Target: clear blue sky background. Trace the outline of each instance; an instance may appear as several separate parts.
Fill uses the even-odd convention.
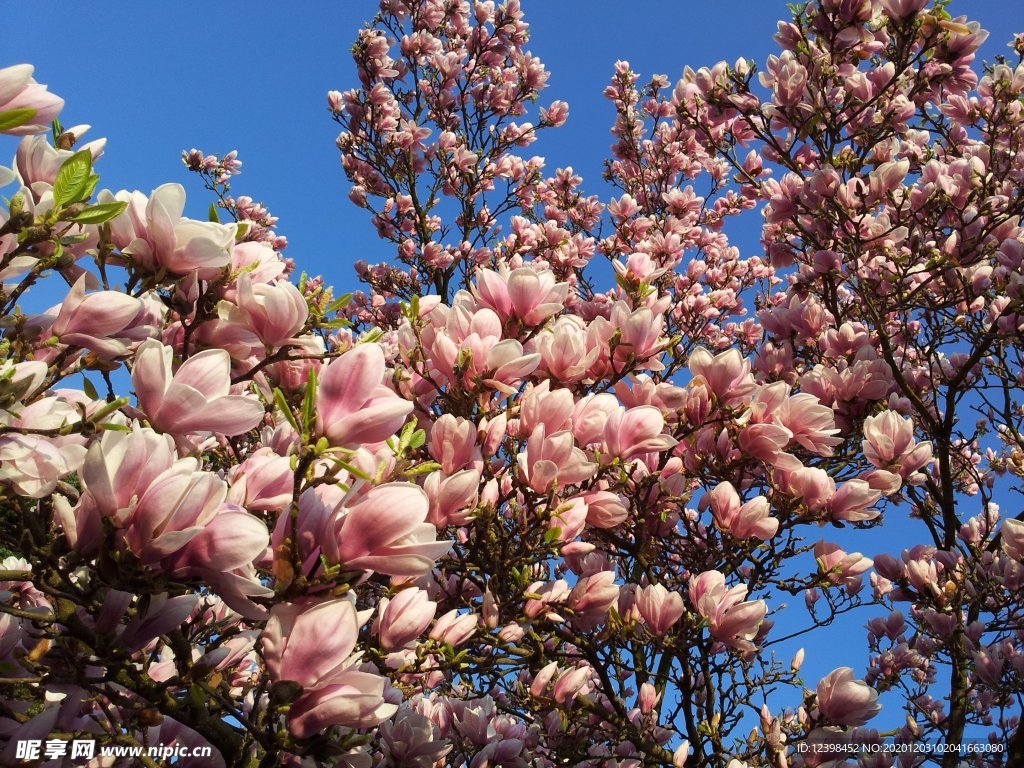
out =
[[[186,183],[192,216],[204,218],[209,199],[180,163],[180,150],[194,146],[217,154],[236,148],[245,165],[232,190],[265,202],[280,219],[279,230],[289,238],[288,255],[342,287],[350,286],[350,263],[361,257],[373,262],[388,255],[362,212],[349,203],[334,141],[338,129],[326,111],[325,92],[356,87],[349,49],[359,27],[377,10],[375,0],[305,0],[289,4],[255,0],[243,4],[223,2],[131,2],[125,0],[73,3],[62,0],[4,1],[0,61],[35,63],[36,77],[68,101],[61,122],[93,124],[87,138],[108,137],[107,153],[98,165],[102,187],[150,189],[169,180]],[[601,95],[617,59],[627,59],[641,74],[664,73],[674,82],[686,64],[695,67],[746,56],[761,62],[776,49],[772,37],[777,19],[789,16],[783,0],[739,0],[719,3],[700,0],[523,0],[532,35],[530,49],[544,61],[553,75],[541,101],[564,99],[571,104],[570,120],[564,128],[547,132],[534,148],[553,167],[571,165],[583,175],[586,189],[608,199],[599,174],[610,143],[611,106]],[[974,0],[952,4],[994,32],[985,55],[1004,51],[1010,32],[1024,30],[1024,4],[997,0]]]
[[[338,129],[326,112],[325,92],[357,86],[349,51],[359,26],[375,14],[374,0],[302,0],[289,4],[257,0],[245,3],[34,0],[26,3],[8,0],[1,5],[0,66],[27,61],[36,65],[36,78],[66,99],[63,124],[92,123],[88,138],[108,137],[107,151],[97,167],[103,187],[149,190],[168,181],[184,182],[189,194],[187,213],[202,219],[211,199],[181,164],[180,151],[192,147],[220,154],[236,148],[244,166],[231,191],[263,201],[280,219],[278,231],[290,238],[287,253],[303,270],[322,274],[342,291],[356,287],[350,265],[356,260],[381,261],[391,252],[378,240],[364,212],[350,204],[334,141]],[[702,0],[522,0],[532,31],[531,49],[553,73],[542,103],[561,98],[571,104],[570,122],[533,146],[552,168],[570,165],[584,177],[585,189],[607,201],[610,194],[600,178],[602,160],[607,156],[613,112],[601,94],[617,59],[627,59],[639,73],[665,73],[674,83],[685,65],[697,67],[744,56],[761,62],[776,49],[772,37],[777,19],[789,17],[784,0],[737,0],[719,3]],[[979,20],[992,34],[981,55],[987,59],[1004,52],[1013,32],[1024,31],[1024,3],[1007,0],[954,0],[950,11]],[[861,613],[852,621],[839,621],[828,636],[828,647],[808,648],[807,680],[811,681],[843,663],[864,671],[863,623],[867,616]],[[822,534],[868,555],[895,548],[889,524],[881,531],[840,538],[829,528]],[[757,248],[757,229],[746,224],[732,239],[749,253]],[[0,143],[0,165],[13,153],[15,143],[9,139]],[[890,707],[889,722],[900,722]]]

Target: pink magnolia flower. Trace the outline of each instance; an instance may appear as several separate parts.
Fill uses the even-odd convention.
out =
[[[15,159],[15,170],[19,179],[23,185],[32,189],[37,199],[52,186],[61,165],[75,153],[71,150],[54,148],[44,135],[34,135],[23,138],[19,144]],[[78,151],[88,150],[95,161],[102,155],[106,140],[99,139],[78,147]],[[65,132],[79,137],[87,131],[90,126],[82,125],[66,129]]]
[[[551,695],[555,702],[564,706],[577,697],[584,694],[594,673],[593,669],[587,665],[582,665],[563,671],[555,681]]]
[[[480,470],[483,466],[481,449],[477,443],[477,427],[472,421],[444,413],[432,426],[430,432],[430,454],[440,465],[443,472],[450,475],[468,467]]]
[[[552,489],[577,484],[593,476],[597,469],[597,465],[589,461],[585,453],[574,445],[572,432],[562,431],[547,436],[543,425],[538,425],[527,441],[526,450],[518,455],[518,466],[521,475],[533,490],[539,493],[547,493]]]
[[[279,254],[268,244],[254,241],[246,241],[234,245],[231,251],[230,267],[233,274],[244,272],[249,275],[253,283],[271,283],[280,278],[286,270],[286,264]]]
[[[640,588],[636,594],[636,607],[648,628],[655,636],[662,636],[681,618],[684,612],[683,598],[678,592],[670,592],[660,583]]]
[[[648,253],[636,252],[629,255],[625,263],[615,260],[612,265],[617,274],[621,277],[634,283],[651,282],[668,271],[664,268],[657,268],[657,263]]]
[[[739,446],[742,451],[771,466],[788,471],[798,470],[803,466],[798,458],[784,451],[792,439],[792,432],[780,424],[774,423],[755,423],[747,426],[739,433]]]
[[[640,687],[637,697],[637,706],[643,714],[648,714],[652,712],[660,699],[662,694],[651,683],[645,682]]]
[[[569,111],[569,106],[565,101],[557,100],[552,102],[550,106],[546,108],[541,108],[540,112],[542,119],[549,123],[554,127],[557,127],[564,124],[568,117]]]
[[[751,374],[749,361],[743,359],[736,349],[730,349],[713,356],[705,348],[699,347],[690,355],[689,368],[694,377],[700,377],[706,384],[709,391],[716,396],[721,404],[732,404],[740,401],[754,389],[754,382]]]
[[[323,366],[323,360],[326,356],[325,344],[319,336],[303,336],[296,339],[286,359],[271,364],[264,369],[269,379],[286,392],[303,391],[313,371],[319,374]]]
[[[169,558],[163,561],[162,567],[171,573],[193,576],[203,575],[211,582],[216,574],[246,569],[264,553],[269,542],[269,532],[265,523],[242,508],[231,504],[223,504],[210,522]]]
[[[535,344],[531,349],[541,355],[542,367],[557,381],[569,384],[584,379],[592,365],[596,362],[601,352],[600,345],[593,343],[594,337],[588,333],[582,320],[574,316],[562,316],[537,336]]]
[[[854,680],[852,668],[843,667],[835,670],[820,681],[816,686],[818,708],[823,717],[836,724],[851,726],[863,725],[881,710],[881,705],[877,702],[878,692],[869,686],[862,680]]]
[[[807,81],[807,71],[799,62],[792,51],[787,50],[782,53],[781,57],[770,56],[766,65],[766,71],[759,76],[763,86],[773,88],[775,102],[779,105],[785,107],[792,107],[798,104],[803,96]]]
[[[749,425],[741,433],[740,445],[744,451],[779,468],[791,470],[799,468],[799,460],[782,450],[795,443],[816,455],[827,456],[832,455],[832,448],[843,441],[835,436],[839,431],[831,408],[821,403],[814,395],[807,393],[790,394],[790,387],[783,381],[756,387],[750,405]]]
[[[560,622],[564,620],[560,615],[554,612],[553,608],[564,603],[571,590],[564,578],[551,582],[536,581],[524,591],[538,596],[527,600],[523,611],[527,617],[532,618],[542,615],[549,621],[555,621]]]
[[[255,644],[260,634],[259,630],[244,630],[239,632],[203,655],[195,664],[200,670],[207,669],[211,670],[228,671],[244,662],[251,661],[254,651]]]
[[[873,561],[858,552],[849,554],[834,544],[820,541],[815,544],[814,555],[820,572],[833,584],[844,584],[851,590],[860,586],[862,575],[871,569]]]
[[[409,588],[401,591],[393,599],[383,601],[379,609],[378,635],[384,649],[390,651],[407,646],[424,632],[434,618],[437,606],[436,602],[429,600],[427,591],[416,588]]]
[[[125,519],[123,525],[123,536],[126,546],[146,565],[155,566],[161,559],[177,551],[206,528],[218,514],[226,496],[226,484],[211,472],[187,471],[187,465],[179,464],[163,472],[150,483]]]
[[[663,366],[656,356],[663,350],[663,339],[661,335],[664,328],[664,316],[661,311],[657,312],[648,307],[631,308],[626,302],[620,301],[613,305],[610,320],[610,328],[619,333],[619,341],[612,356],[615,369],[620,371],[632,360],[636,367],[651,370],[660,370]],[[601,327],[600,318],[594,320],[593,326]]]
[[[928,5],[928,0],[881,0],[881,7],[892,19],[904,19],[920,11]]]
[[[426,495],[419,487],[409,483],[389,483],[370,490],[349,507],[340,527],[337,553],[338,561],[348,570],[370,570],[394,576],[418,576],[432,568],[435,561],[449,550],[451,542],[437,541],[435,527],[425,521],[429,505]]]
[[[442,471],[431,472],[424,481],[423,488],[428,497],[430,504],[427,520],[439,529],[451,524],[464,525],[476,510],[479,497],[479,489],[481,474],[479,469],[466,469],[446,477]]]
[[[63,108],[64,100],[47,91],[47,86],[37,83],[33,78],[34,67],[27,64],[20,64],[0,69],[0,113],[23,109],[32,110],[32,114],[21,124],[4,130],[3,133],[14,135],[27,135],[46,130]]]
[[[234,303],[222,302],[220,309],[221,318],[226,322],[251,331],[267,347],[275,348],[285,345],[304,327],[309,312],[306,300],[294,285],[286,281],[271,283],[255,283],[249,273],[243,272],[237,277]]]
[[[441,304],[429,313],[430,325],[422,332],[423,343],[428,349],[433,374],[440,380],[460,383],[468,388],[477,388],[482,384],[506,394],[514,394],[519,381],[537,369],[541,359],[539,353],[525,353],[522,344],[516,339],[503,337],[502,322],[497,313],[488,307],[480,307],[474,310],[463,303],[449,308]],[[416,338],[407,336],[408,345],[416,345]]]
[[[610,455],[626,460],[645,453],[660,452],[674,447],[678,443],[675,439],[664,433],[664,419],[660,411],[652,406],[639,406],[628,409],[620,407],[611,412],[604,426],[604,442]]]
[[[458,609],[452,609],[437,619],[434,626],[429,633],[428,638],[457,647],[465,642],[476,633],[478,625],[478,617],[474,612],[459,613]]]
[[[273,681],[292,680],[310,690],[330,681],[332,674],[347,662],[355,647],[360,622],[353,603],[345,599],[319,601],[307,599],[294,603],[280,603],[274,606],[261,637],[264,661]]]
[[[775,412],[774,419],[792,433],[791,440],[816,455],[825,456],[832,455],[832,448],[842,442],[842,438],[836,437],[840,430],[836,426],[832,409],[822,404],[812,394],[799,393],[785,398]]]
[[[597,528],[613,528],[621,524],[628,518],[629,512],[621,497],[609,491],[596,491],[583,496],[587,509],[586,523]]]
[[[522,379],[535,371],[540,362],[540,355],[535,353],[527,354],[519,341],[512,339],[506,339],[489,348],[484,358],[486,362],[483,370],[486,377],[482,383],[508,395],[516,393],[516,388]]]
[[[0,434],[0,483],[8,483],[18,495],[36,499],[43,498],[51,493],[62,478],[74,471],[80,466],[85,456],[85,447],[67,439],[52,439],[32,434]]]
[[[548,434],[570,427],[575,403],[572,391],[566,388],[551,389],[551,382],[546,380],[537,385],[529,385],[519,402],[519,434],[529,435],[537,425],[544,424]]]
[[[740,539],[755,538],[766,541],[776,534],[779,526],[779,521],[769,516],[769,501],[763,496],[758,496],[742,504],[739,495],[731,483],[723,482],[707,494],[701,502],[701,507],[710,506],[716,527]]]
[[[900,161],[891,161],[882,163],[868,174],[869,199],[876,201],[885,200],[888,195],[899,188],[908,173],[910,165],[909,161],[905,159]]]
[[[261,638],[265,661],[272,680],[293,680],[303,686],[305,692],[289,707],[288,728],[297,738],[304,738],[335,724],[355,728],[373,727],[394,714],[398,707],[385,701],[386,680],[378,675],[354,668],[355,658],[351,657],[356,643],[359,621],[352,603],[343,599],[319,602],[307,600],[296,603],[275,605]]]
[[[751,642],[756,635],[767,612],[767,607],[763,600],[743,602],[748,590],[746,585],[738,585],[731,588],[726,587],[724,574],[718,571],[708,571],[691,578],[689,590],[689,597],[696,610],[708,623],[711,634],[725,644],[742,651],[753,651],[757,647]]]
[[[599,446],[603,441],[607,422],[613,412],[617,411],[620,407],[614,395],[606,392],[594,394],[589,394],[578,400],[574,405],[571,418],[571,427],[572,433],[578,443],[582,446]]]
[[[348,448],[385,441],[399,429],[414,406],[383,384],[386,368],[383,351],[378,344],[359,344],[321,369],[316,398],[317,412],[317,429],[334,446]]]
[[[786,484],[794,495],[802,499],[807,508],[813,512],[824,512],[830,520],[854,522],[873,519],[879,515],[878,511],[869,508],[881,497],[880,492],[871,488],[864,480],[856,479],[848,480],[837,490],[835,481],[822,469],[804,467],[786,475]]]
[[[606,570],[580,578],[566,599],[566,604],[574,613],[573,622],[582,629],[589,630],[604,622],[612,605],[616,603],[619,595],[619,586],[614,583],[615,577],[613,572]]]
[[[1019,562],[1024,562],[1024,522],[1012,518],[1004,521],[1000,529],[1001,541],[1001,545],[1004,552],[1011,557]]]
[[[417,577],[429,572],[436,560],[447,552],[451,543],[436,541],[437,529],[426,520],[429,505],[425,491],[410,483],[385,483],[354,498],[336,486],[322,485],[304,492],[300,498],[295,530],[304,572],[315,570],[321,554],[331,564],[337,564],[350,571],[373,571],[393,576]],[[272,539],[272,546],[277,547],[289,533],[289,517],[284,515],[279,518]]]
[[[863,429],[864,438],[863,447],[865,458],[875,466],[882,470],[892,470],[904,480],[916,484],[923,482],[923,476],[916,473],[932,461],[932,442],[916,442],[914,438],[914,426],[912,420],[904,417],[894,411],[887,410],[864,420]]]
[[[126,524],[139,499],[163,473],[173,468],[180,475],[190,474],[198,469],[198,461],[193,458],[178,459],[172,438],[146,428],[138,428],[129,432],[105,431],[89,448],[81,472],[81,479],[84,489],[82,500],[94,506],[97,512],[114,520],[115,525],[122,526]]]
[[[155,340],[148,340],[138,348],[131,376],[141,410],[156,429],[178,435],[193,432],[213,432],[226,435],[238,435],[253,429],[264,417],[264,406],[252,397],[230,394],[230,356],[223,350],[207,350],[190,357],[172,374],[173,349]]]
[[[557,661],[552,661],[539,670],[534,676],[530,684],[530,689],[531,695],[535,698],[541,698],[551,682],[559,672]]]
[[[182,276],[198,271],[201,278],[212,277],[229,263],[235,236],[235,226],[191,220],[183,217],[185,198],[184,188],[178,184],[165,184],[154,190],[148,198],[140,192],[118,192],[115,196],[103,190],[98,197],[99,202],[127,201],[128,206],[124,213],[110,222],[111,238],[125,256],[131,256],[131,264],[137,268],[155,274],[164,271]]]
[[[584,529],[588,511],[584,501],[580,496],[575,496],[560,504],[550,506],[549,529],[557,530],[559,541],[569,542],[576,538]]]
[[[85,459],[87,440],[80,435],[48,436],[37,434],[18,434],[17,429],[36,430],[55,430],[81,421],[82,415],[80,408],[90,402],[83,396],[75,397],[73,392],[64,390],[36,400],[27,405],[16,402],[0,409],[0,426],[11,428],[10,432],[0,435],[0,483],[8,483],[21,495],[31,498],[41,498],[51,493],[60,479],[77,470]],[[34,363],[24,364],[3,366],[2,373],[12,377],[8,380],[9,394],[27,397],[39,390],[46,372]]]
[[[0,363],[0,399],[9,405],[14,402],[27,400],[37,393],[41,388],[46,378],[48,371],[48,366],[45,362],[36,360],[14,363],[6,360]]]
[[[199,595],[181,595],[170,598],[164,594],[153,596],[144,609],[131,619],[120,634],[118,642],[131,650],[141,649],[154,639],[165,633],[177,628],[193,614],[199,601]],[[113,601],[122,611],[128,607],[120,596],[114,596]]]
[[[452,750],[452,744],[440,737],[440,728],[426,716],[408,708],[403,708],[398,713],[394,720],[381,723],[378,732],[380,736],[382,752],[387,765],[427,767],[442,764],[442,759]]]
[[[483,454],[489,457],[495,456],[506,435],[508,427],[507,414],[503,412],[496,416],[491,418],[484,417],[480,422],[478,434],[481,441]]]
[[[265,554],[269,540],[269,532],[265,523],[245,510],[232,504],[223,504],[207,525],[172,554],[160,561],[159,568],[174,577],[198,579],[215,591],[227,606],[247,619],[266,619],[266,609],[252,601],[253,597],[272,598],[275,592],[260,582],[253,564]]]
[[[67,503],[58,503],[56,507],[64,533],[71,547],[87,555],[95,554],[103,543],[103,517],[110,518],[118,529],[125,527],[144,492],[162,474],[173,467],[185,475],[197,470],[198,464],[195,458],[177,459],[172,438],[144,428],[130,432],[106,431],[89,446],[80,474],[83,491],[74,510]]]
[[[476,282],[472,287],[473,294],[479,305],[494,310],[502,319],[515,318],[530,326],[541,324],[549,317],[562,311],[569,288],[568,283],[557,283],[554,273],[529,267],[522,267],[508,272],[496,272],[489,270],[480,270],[475,273]]]
[[[137,299],[119,291],[98,291],[85,295],[86,278],[83,274],[68,291],[46,333],[58,339],[61,344],[86,348],[102,358],[111,358],[126,354],[129,346],[117,335],[132,324],[142,310],[142,303]]]
[[[241,463],[232,468],[229,477],[230,486],[227,497],[228,502],[244,507],[252,511],[277,511],[282,509],[292,501],[294,486],[294,475],[288,457],[277,455],[269,446],[259,449]]]

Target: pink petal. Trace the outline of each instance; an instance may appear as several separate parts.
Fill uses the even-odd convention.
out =
[[[172,349],[154,339],[145,341],[137,350],[131,376],[132,383],[135,389],[140,409],[151,417],[158,411],[168,385],[172,354]]]
[[[405,536],[426,519],[429,503],[426,495],[422,489],[412,483],[390,483],[370,490],[355,504],[351,507],[341,529],[340,557],[343,563],[372,554],[377,550]]]
[[[321,423],[329,426],[333,420],[356,412],[363,406],[375,388],[380,385],[385,371],[385,361],[383,352],[378,344],[360,344],[323,368],[320,375],[317,397],[317,407]]]
[[[174,383],[186,385],[196,390],[207,398],[224,396],[229,394],[230,384],[230,357],[226,351],[219,349],[210,349],[197,354],[184,361],[174,376]]]

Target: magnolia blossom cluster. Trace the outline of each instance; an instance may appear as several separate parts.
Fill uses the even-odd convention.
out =
[[[795,768],[911,765],[880,748],[886,737],[941,768],[961,766],[955,746],[973,738],[1004,747],[972,754],[968,766],[1002,768],[1024,762],[1020,701],[1024,688],[1024,525],[1014,504],[1024,470],[1022,349],[1024,63],[974,64],[983,31],[920,0],[819,0],[777,30],[778,51],[757,70],[746,59],[642,82],[626,61],[616,63],[605,95],[614,107],[608,200],[583,195],[583,178],[518,151],[570,118],[564,101],[532,111],[549,74],[527,47],[529,31],[519,3],[386,0],[353,47],[360,87],[327,95],[353,203],[367,210],[392,260],[355,266],[366,290],[337,296],[321,276],[294,278],[274,216],[250,197],[226,194],[241,165],[236,155],[182,154],[214,199],[213,215],[192,219],[184,186],[171,182],[148,192],[99,188],[104,140],[79,144],[88,127],[56,123],[62,104],[21,65],[0,69],[0,131],[19,137],[0,212],[0,679],[0,763],[16,763],[20,744],[73,734],[107,745],[209,747],[212,758],[181,758],[180,766],[613,767]],[[727,236],[731,218],[755,210],[763,214],[762,256],[742,254]],[[864,654],[832,647],[836,631],[863,639]]]

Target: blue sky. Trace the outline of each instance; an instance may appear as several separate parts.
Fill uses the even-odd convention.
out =
[[[282,13],[283,4],[256,0],[244,4],[221,2],[144,3],[114,0],[92,3],[35,0],[30,3],[5,3],[0,43],[3,64],[26,61],[37,65],[36,77],[67,100],[63,124],[92,123],[88,138],[108,137],[107,153],[97,166],[103,187],[149,190],[167,181],[181,181],[188,188],[191,215],[204,218],[209,199],[180,163],[180,150],[194,146],[213,153],[237,149],[245,165],[232,190],[265,202],[280,219],[279,230],[289,238],[288,255],[309,271],[319,271],[340,288],[352,286],[350,264],[360,258],[377,262],[389,254],[369,225],[364,212],[349,204],[334,139],[338,131],[325,109],[325,92],[356,85],[349,49],[359,27],[377,10],[375,0],[303,0]],[[610,196],[599,175],[610,142],[611,106],[601,95],[616,59],[627,59],[641,74],[664,73],[674,81],[685,65],[698,66],[745,56],[761,61],[774,50],[775,21],[789,15],[782,0],[741,0],[729,3],[682,0],[523,0],[532,31],[530,49],[546,63],[553,76],[542,100],[564,99],[572,106],[568,124],[533,145],[552,168],[569,165],[583,175],[585,188],[605,200]],[[995,33],[985,55],[1004,51],[1011,31],[1024,30],[1024,5],[997,0],[953,3]]]
[[[236,149],[245,165],[232,190],[264,202],[280,219],[278,230],[290,239],[286,253],[308,272],[321,274],[343,291],[356,287],[350,265],[356,260],[381,261],[391,252],[376,236],[364,212],[350,204],[334,141],[338,129],[326,112],[325,92],[356,86],[349,48],[360,25],[375,13],[374,0],[303,0],[289,5],[260,0],[243,3],[146,3],[111,0],[95,3],[38,0],[5,4],[0,41],[0,67],[19,62],[35,63],[37,79],[67,100],[63,124],[92,123],[88,138],[108,137],[107,152],[97,165],[102,187],[149,190],[170,180],[186,184],[191,215],[202,219],[211,199],[181,164],[180,151],[194,146],[211,153]],[[606,201],[611,194],[600,179],[602,161],[607,155],[613,111],[601,94],[617,59],[626,59],[642,74],[665,73],[674,82],[686,64],[695,67],[744,56],[761,62],[776,49],[771,39],[777,20],[789,16],[783,0],[739,0],[731,3],[684,0],[522,0],[532,31],[530,49],[544,61],[553,75],[542,102],[561,98],[571,104],[570,122],[533,146],[552,168],[570,165],[584,177],[584,189]],[[951,10],[981,21],[993,34],[982,53],[986,59],[1005,51],[1012,32],[1024,30],[1024,4],[997,0],[954,1]],[[830,654],[808,653],[809,680],[845,662],[863,671],[863,619],[835,627]],[[873,555],[883,544],[881,531],[861,538],[850,547]],[[738,244],[746,250],[757,247],[756,230],[741,231]],[[14,152],[13,140],[0,144],[0,165]]]

